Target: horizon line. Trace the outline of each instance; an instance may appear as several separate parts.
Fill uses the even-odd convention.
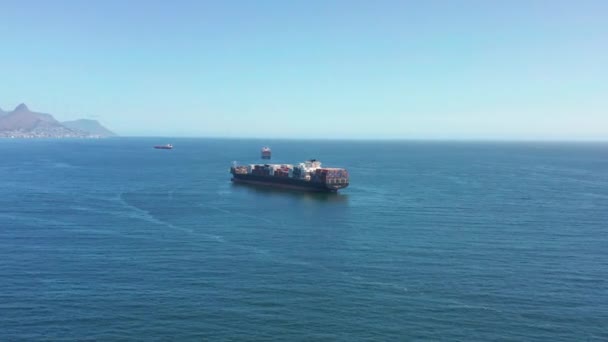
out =
[[[157,135],[119,135],[114,137],[108,137],[112,139],[121,138],[180,139],[207,139],[230,140],[260,140],[305,141],[396,141],[429,142],[608,142],[608,137],[604,138],[452,138],[410,138],[406,137],[392,138],[345,137],[339,138],[305,137],[270,137],[248,136],[239,137],[229,136],[205,136],[191,135],[179,136]]]

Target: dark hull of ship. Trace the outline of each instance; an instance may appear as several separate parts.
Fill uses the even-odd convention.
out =
[[[340,189],[347,187],[349,184],[328,184],[284,177],[269,176],[246,174],[233,174],[232,182],[236,182],[255,185],[298,190],[318,192],[336,192]]]

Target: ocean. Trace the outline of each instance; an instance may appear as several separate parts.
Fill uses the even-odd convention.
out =
[[[119,138],[99,140],[0,140],[0,340],[52,340],[365,341],[443,340],[448,341],[608,341],[608,143],[507,142],[323,141]],[[337,194],[315,194],[274,190],[231,184],[228,170],[232,162],[259,163],[260,148],[266,144],[273,148],[273,163],[294,163],[315,157],[328,166],[345,167],[350,171],[351,185]],[[152,145],[173,143],[175,150],[153,150]]]

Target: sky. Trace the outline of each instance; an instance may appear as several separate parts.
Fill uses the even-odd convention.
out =
[[[228,137],[410,139],[608,139],[608,1],[515,1],[381,1],[340,0],[172,1],[57,1],[0,0],[0,108],[7,110],[25,102],[31,110],[53,114],[57,119],[94,118],[123,136],[207,136]]]

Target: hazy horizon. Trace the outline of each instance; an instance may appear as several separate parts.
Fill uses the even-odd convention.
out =
[[[236,1],[219,3],[180,1],[173,3],[130,2],[18,1],[0,3],[3,19],[0,29],[4,48],[0,57],[5,81],[0,87],[0,108],[7,111],[24,102],[33,111],[53,114],[60,121],[82,118],[95,119],[122,136],[303,139],[314,138],[381,140],[526,140],[559,141],[608,139],[608,23],[605,19],[608,3],[597,1],[572,2],[558,1],[491,3],[479,1],[407,3],[399,1],[362,2],[340,1],[324,2]]]

